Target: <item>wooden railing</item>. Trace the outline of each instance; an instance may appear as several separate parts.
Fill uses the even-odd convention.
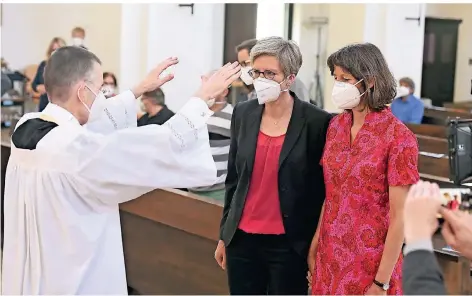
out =
[[[218,239],[219,225],[222,212],[222,206],[216,202],[179,190],[155,190],[135,200],[120,205],[123,240],[128,285],[142,294],[197,294],[216,295],[228,294],[226,275],[219,267],[214,259],[214,253]]]

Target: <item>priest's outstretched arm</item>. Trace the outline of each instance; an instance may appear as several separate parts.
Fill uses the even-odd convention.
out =
[[[194,187],[212,185],[217,179],[216,169],[210,150],[206,121],[212,114],[208,107],[207,102],[213,95],[227,87],[239,76],[239,68],[234,65],[227,65],[212,76],[178,113],[162,126],[154,125],[121,129],[106,135],[93,133],[85,130],[75,139],[68,150],[71,156],[79,159],[78,165],[74,169],[74,173],[79,181],[78,190],[84,190],[81,195],[105,204],[114,204],[130,200],[157,188]]]

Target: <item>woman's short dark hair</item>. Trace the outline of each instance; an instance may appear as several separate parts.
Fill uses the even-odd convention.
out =
[[[117,79],[115,75],[111,72],[104,72],[103,75],[103,79],[108,78],[106,77],[111,77],[113,79],[115,87],[118,86]]]
[[[370,43],[362,43],[345,46],[329,56],[327,64],[333,76],[335,65],[352,74],[359,82],[361,80],[366,90],[365,103],[370,110],[377,111],[383,110],[386,106],[392,102],[396,95],[396,81],[388,66],[384,57],[378,47]],[[368,82],[373,81],[373,87],[368,89]]]

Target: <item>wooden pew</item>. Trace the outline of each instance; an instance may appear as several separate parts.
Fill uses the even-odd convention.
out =
[[[447,155],[448,153],[448,140],[444,138],[433,137],[424,135],[417,134],[416,136],[417,138],[420,149],[420,151],[423,151],[432,153],[443,154]]]
[[[127,273],[128,285],[142,294],[228,294],[226,275],[219,267],[214,259],[214,253],[218,239],[219,225],[222,212],[222,205],[217,202],[178,190],[155,190],[133,201],[120,205],[120,209],[123,237],[123,243]]]
[[[427,107],[424,111],[424,116],[423,123],[435,124],[442,125],[446,124],[448,118],[454,118],[458,117],[466,119],[472,119],[472,113],[463,110],[457,109],[451,109],[440,107]]]
[[[449,177],[449,162],[448,158],[436,158],[428,156],[423,155],[419,155],[419,172],[425,174],[437,176],[446,179],[450,178]]]
[[[464,101],[464,102],[446,103],[443,104],[445,108],[461,110],[468,112],[472,112],[472,101]]]
[[[417,138],[420,152],[419,159],[419,173],[437,176],[443,178],[449,178],[448,144],[446,137],[446,128],[442,126],[438,126],[425,124],[418,125],[408,124],[409,129],[413,131]],[[425,154],[425,153],[444,154],[439,158]]]
[[[446,126],[429,124],[406,124],[406,125],[411,131],[417,135],[421,135],[439,138],[443,138],[446,139],[447,137],[447,128]]]

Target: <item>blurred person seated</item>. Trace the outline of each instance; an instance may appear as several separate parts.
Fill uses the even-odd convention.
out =
[[[24,68],[23,73],[26,76],[27,80],[26,87],[25,89],[26,93],[30,95],[35,102],[37,104],[41,95],[40,93],[33,91],[32,87],[32,83],[36,75],[38,68],[39,64],[30,64]]]
[[[446,295],[446,289],[444,283],[443,275],[435,256],[432,241],[432,237],[436,231],[439,225],[437,217],[440,213],[445,221],[442,227],[442,234],[447,244],[467,258],[472,260],[472,215],[461,211],[452,211],[442,206],[443,200],[438,185],[433,183],[425,182],[421,181],[411,187],[406,200],[404,210],[404,220],[405,240],[403,272],[403,289],[405,295]]]
[[[84,46],[85,34],[85,30],[81,27],[76,27],[71,31],[72,45],[84,48],[84,49],[88,49]]]
[[[12,89],[13,89],[13,85],[10,79],[6,73],[2,72],[1,75],[1,96],[2,96],[7,92]]]
[[[256,39],[251,39],[243,42],[236,47],[236,52],[238,57],[238,61],[242,68],[242,73],[240,78],[246,86],[249,92],[246,97],[243,93],[244,98],[238,98],[238,102],[243,101],[254,99],[257,97],[254,89],[253,82],[253,78],[249,74],[249,72],[252,68],[250,60],[250,53],[253,47],[257,44],[258,40]],[[310,102],[310,98],[308,90],[302,81],[296,76],[294,83],[290,85],[290,91],[294,92],[300,100]]]
[[[214,161],[217,168],[217,176],[218,180],[214,185],[210,186],[194,188],[190,188],[189,191],[204,196],[219,200],[224,200],[225,190],[225,182],[227,174],[228,157],[231,140],[231,133],[230,131],[233,108],[227,101],[229,90],[225,89],[223,92],[214,97],[215,101],[214,105],[209,109],[215,113],[207,121],[209,135],[210,145]],[[208,80],[216,71],[215,70],[201,77],[203,82]]]
[[[14,88],[11,80],[10,79],[7,74],[11,72],[9,68],[8,67],[8,63],[3,59],[5,58],[1,58],[1,96],[2,96],[8,91]]]
[[[44,84],[44,78],[43,76],[47,61],[51,56],[57,49],[66,45],[65,41],[59,37],[54,37],[51,41],[48,47],[46,56],[46,60],[42,61],[39,65],[34,79],[31,85],[33,91],[41,94],[39,101],[38,111],[42,112],[49,102],[48,98]]]
[[[146,113],[139,118],[137,122],[138,126],[142,126],[150,124],[156,124],[161,125],[171,118],[175,113],[169,109],[165,104],[165,96],[162,90],[159,88],[153,91],[144,93],[141,99],[143,105]]]
[[[397,98],[392,102],[391,107],[392,113],[400,120],[404,123],[417,124],[421,124],[424,112],[424,103],[417,97],[413,95],[415,88],[415,83],[411,78],[405,77],[401,78],[399,82],[400,86],[397,90]]]
[[[103,75],[103,84],[101,90],[107,99],[108,98],[115,96],[118,94],[118,90],[117,79],[115,75],[111,72],[104,72]]]

